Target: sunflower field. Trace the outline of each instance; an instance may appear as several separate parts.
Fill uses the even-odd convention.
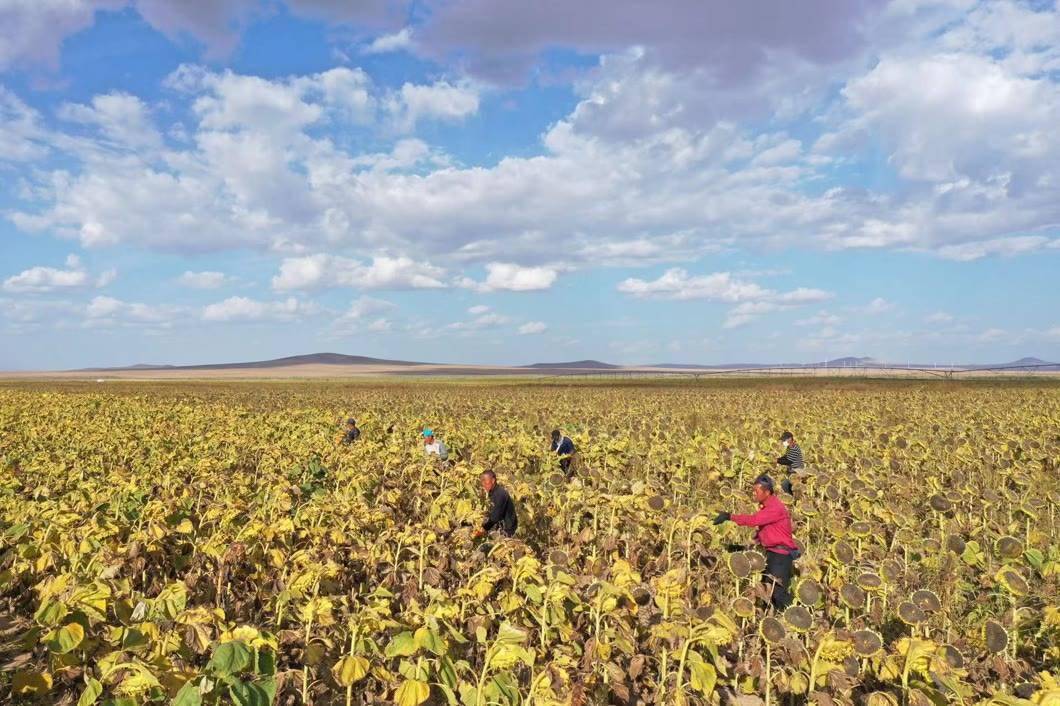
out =
[[[12,384],[0,388],[0,703],[126,706],[424,704],[483,706],[611,704],[858,704],[888,706],[1060,704],[1060,386],[1046,382],[789,382],[563,384],[448,381],[375,382]],[[779,433],[791,429],[806,455],[808,469],[785,495],[804,554],[795,564],[794,604],[780,615],[766,608],[759,577],[764,561],[748,529],[710,522],[719,511],[753,512],[750,484],[759,473],[778,474]],[[519,529],[514,539],[472,537],[488,508],[477,479],[492,468],[518,504]],[[578,446],[571,479],[560,473],[547,441],[552,428],[562,429]],[[451,447],[450,462],[443,465],[423,453],[419,431],[428,425]],[[346,416],[356,417],[363,434],[355,444],[339,444]]]

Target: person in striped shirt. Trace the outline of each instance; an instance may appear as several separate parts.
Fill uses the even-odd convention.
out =
[[[794,437],[790,431],[784,431],[780,439],[785,448],[785,453],[777,459],[778,465],[786,466],[789,474],[782,482],[781,485],[784,491],[789,494],[792,492],[791,475],[804,467],[803,454]]]

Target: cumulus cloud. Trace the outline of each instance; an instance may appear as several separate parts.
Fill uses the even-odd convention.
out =
[[[1055,249],[1060,248],[1060,238],[1050,238],[1043,236],[1018,236],[1007,238],[992,239],[984,241],[944,246],[938,249],[937,254],[945,259],[967,262],[995,255],[1009,257],[1032,252],[1043,249]]]
[[[245,297],[236,296],[207,305],[201,311],[201,320],[215,322],[256,321],[290,321],[316,312],[316,307],[292,297],[278,301],[260,301]]]
[[[186,271],[177,278],[177,282],[183,286],[195,289],[215,289],[219,288],[227,283],[229,279],[224,273],[215,271],[204,271],[198,272]]]
[[[538,321],[532,321],[520,325],[517,330],[518,334],[523,335],[532,335],[544,333],[549,328],[544,322]]]
[[[479,107],[479,94],[473,87],[467,84],[455,85],[445,81],[440,81],[433,84],[421,85],[406,83],[388,100],[388,109],[395,126],[401,130],[412,130],[421,119],[436,119],[446,121],[458,121],[476,113]]]
[[[208,56],[221,57],[234,49],[247,25],[270,6],[257,0],[16,0],[0,3],[0,25],[6,29],[0,39],[0,72],[15,65],[31,66],[39,63],[54,69],[58,67],[60,47],[66,38],[92,26],[98,12],[133,8],[149,26],[176,40],[191,37],[203,45]],[[360,0],[354,3],[331,0],[287,0],[287,9],[299,16],[351,24],[367,29],[396,29],[407,16],[407,2],[403,0]]]
[[[720,249],[800,247],[925,249],[956,260],[1049,248],[1060,216],[1060,121],[1054,8],[997,3],[921,13],[920,8],[876,14],[867,4],[826,13],[823,3],[789,11],[799,16],[788,29],[771,31],[775,16],[752,24],[747,11],[727,7],[709,10],[733,23],[715,45],[669,35],[670,18],[654,17],[653,41],[611,44],[621,26],[589,26],[580,8],[547,46],[581,45],[582,31],[602,32],[597,50],[610,53],[577,83],[578,105],[544,132],[538,155],[504,157],[489,166],[455,165],[416,137],[365,155],[342,138],[352,129],[390,121],[405,127],[427,119],[462,119],[479,109],[478,86],[454,79],[389,91],[348,67],[302,76],[265,78],[184,66],[167,81],[188,135],[163,152],[83,149],[112,146],[118,131],[108,126],[139,119],[149,136],[158,116],[130,96],[109,94],[65,110],[95,133],[74,143],[72,135],[42,131],[39,117],[9,98],[0,102],[0,159],[44,150],[64,152],[62,169],[46,164],[23,176],[28,197],[8,212],[18,228],[79,240],[86,247],[122,245],[186,253],[251,248],[300,257],[316,252],[425,253],[457,264],[502,263],[550,270],[542,254],[561,250],[574,266],[674,263]],[[837,181],[837,169],[884,149],[900,188],[821,187]],[[457,2],[425,22],[426,52],[453,46],[465,30],[447,23],[475,3]],[[519,44],[532,55],[546,33],[535,20],[553,10],[519,9],[532,32],[477,58],[507,56]],[[866,25],[879,38],[870,64],[856,60],[856,26]],[[813,130],[790,121],[810,104],[822,117],[815,124],[828,133],[814,140]],[[748,104],[773,96],[764,110],[770,120],[741,123]],[[346,17],[340,6],[322,0],[297,12]],[[854,42],[834,54],[816,43],[833,31]],[[620,3],[616,15],[660,14],[656,9]],[[490,32],[513,20],[489,13],[479,20]],[[742,47],[750,53],[732,64],[713,55]],[[815,70],[836,60],[820,92]],[[686,20],[705,10],[690,5],[672,11]],[[886,22],[911,22],[915,32],[895,32]],[[932,91],[907,91],[926,75]]]
[[[482,283],[466,277],[461,278],[458,282],[458,286],[481,292],[506,291],[535,291],[549,289],[557,279],[558,273],[555,268],[540,266],[527,267],[512,263],[491,262],[486,265],[487,277]]]
[[[659,278],[650,281],[638,278],[628,278],[617,285],[617,291],[638,298],[675,300],[679,301],[698,300],[715,301],[736,304],[729,312],[724,324],[725,328],[737,328],[764,314],[827,300],[833,295],[821,289],[800,287],[786,292],[780,292],[762,287],[756,283],[740,279],[727,272],[720,272],[707,275],[691,275],[683,268],[672,268],[663,273]]]
[[[84,308],[84,326],[97,327],[117,325],[144,325],[164,327],[171,327],[185,312],[181,306],[155,305],[136,302],[130,302],[107,296],[95,296]]]
[[[447,325],[446,329],[453,331],[464,332],[480,331],[480,330],[497,328],[510,322],[510,320],[507,316],[494,312],[479,314],[469,321],[455,322]]]
[[[406,27],[397,32],[389,34],[385,34],[377,37],[360,51],[364,54],[379,54],[386,53],[408,49],[412,46],[412,32],[410,28]]]
[[[110,144],[133,149],[150,149],[160,146],[161,138],[152,121],[149,110],[145,103],[137,97],[123,93],[110,93],[93,97],[89,105],[68,103],[60,106],[58,113],[59,117],[65,120],[95,127]]]
[[[49,150],[46,132],[40,123],[40,115],[19,98],[0,85],[0,165],[4,162],[26,162],[38,159],[46,155]]]
[[[924,322],[931,324],[947,324],[953,322],[954,318],[951,314],[943,311],[938,311],[930,314],[925,317]]]
[[[842,322],[842,317],[823,310],[812,316],[796,320],[794,323],[799,326],[826,327],[834,327]]]
[[[27,269],[4,280],[2,287],[4,291],[15,293],[45,293],[60,290],[68,290],[93,287],[100,288],[109,285],[116,277],[116,270],[107,270],[95,278],[84,268],[78,256],[70,254],[66,260],[66,269],[38,266]]]
[[[396,305],[389,301],[370,297],[360,297],[352,302],[345,312],[332,323],[332,331],[335,335],[344,336],[367,333],[382,333],[391,331],[394,323],[385,315],[397,309]]]
[[[279,291],[299,290],[336,287],[347,287],[359,289],[428,289],[445,287],[442,281],[443,270],[428,263],[416,261],[406,257],[374,257],[369,265],[356,259],[324,254],[285,259],[281,264],[279,273],[272,279],[272,288]]]
[[[861,312],[871,315],[875,315],[884,313],[894,309],[894,304],[881,297],[877,297],[870,301],[868,304],[861,308]]]

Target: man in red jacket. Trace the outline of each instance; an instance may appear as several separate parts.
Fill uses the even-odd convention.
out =
[[[722,512],[713,520],[716,526],[730,520],[741,526],[757,527],[756,540],[765,550],[766,566],[763,572],[763,582],[772,587],[771,603],[777,611],[784,610],[791,602],[789,587],[793,569],[794,553],[799,550],[793,538],[791,519],[787,508],[774,493],[774,483],[768,475],[761,475],[754,481],[753,494],[760,508],[755,514],[745,515]]]

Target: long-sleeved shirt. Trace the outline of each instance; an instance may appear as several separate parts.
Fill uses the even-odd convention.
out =
[[[758,528],[756,535],[756,540],[765,550],[786,555],[797,548],[793,536],[792,525],[787,507],[774,495],[770,495],[761,505],[756,513],[748,515],[733,514],[730,519],[738,525]]]
[[[778,464],[786,466],[793,470],[804,468],[804,463],[802,451],[796,443],[792,443],[788,448],[783,456],[778,459]]]
[[[567,436],[563,436],[559,439],[551,444],[551,450],[559,455],[569,455],[575,453],[575,448],[571,439]]]
[[[499,485],[495,485],[489,493],[489,498],[491,504],[489,514],[483,525],[483,530],[487,532],[498,526],[506,536],[513,536],[517,528],[518,522],[514,503],[506,489]]]
[[[350,427],[345,433],[342,442],[344,444],[349,444],[354,442],[358,440],[361,434],[360,428],[354,427]]]

